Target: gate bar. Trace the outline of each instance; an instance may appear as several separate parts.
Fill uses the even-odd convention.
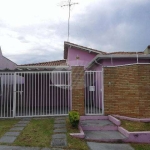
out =
[[[16,73],[14,73],[14,83],[13,87],[14,85],[13,90],[14,90],[13,93],[14,91],[13,98],[13,119],[16,115]]]

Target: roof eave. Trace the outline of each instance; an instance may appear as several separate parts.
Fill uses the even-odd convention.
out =
[[[64,59],[67,59],[67,52],[68,54],[67,50],[68,52],[68,47],[72,47],[77,48],[83,50],[84,50],[95,53],[103,55],[104,52],[93,50],[95,49],[85,47],[71,43],[67,42],[64,42]]]
[[[95,61],[99,61],[97,60],[102,59],[117,58],[138,58],[136,57],[141,58],[145,59],[144,58],[146,59],[150,59],[150,54],[146,55],[145,54],[141,55],[134,54],[130,55],[98,55],[87,65],[86,69],[88,69],[92,67],[94,65]]]
[[[53,68],[51,69],[56,68],[56,69],[63,68],[69,68],[69,66],[18,66],[16,67],[21,69],[26,68],[32,68],[30,69],[37,68]]]

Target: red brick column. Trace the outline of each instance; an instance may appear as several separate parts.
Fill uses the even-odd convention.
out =
[[[78,111],[80,115],[84,115],[85,113],[84,94],[85,90],[84,92],[84,67],[82,66],[72,66],[72,110],[77,111]]]

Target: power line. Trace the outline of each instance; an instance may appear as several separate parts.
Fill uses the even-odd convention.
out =
[[[70,29],[70,10],[72,5],[75,5],[79,3],[71,3],[71,0],[68,0],[68,4],[61,5],[61,7],[66,7],[66,5],[69,9],[68,23],[68,40],[69,42]]]

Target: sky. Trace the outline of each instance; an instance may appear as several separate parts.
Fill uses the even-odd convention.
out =
[[[68,7],[60,7],[63,5],[67,4],[68,0],[20,0],[0,0],[0,44],[3,55],[18,64],[24,64],[42,62],[57,60],[63,59],[64,41],[67,41],[68,29]],[[144,51],[149,44],[150,46],[150,0],[72,0],[72,3],[79,3],[71,7],[70,26],[70,35],[69,42],[107,52],[124,51]]]

